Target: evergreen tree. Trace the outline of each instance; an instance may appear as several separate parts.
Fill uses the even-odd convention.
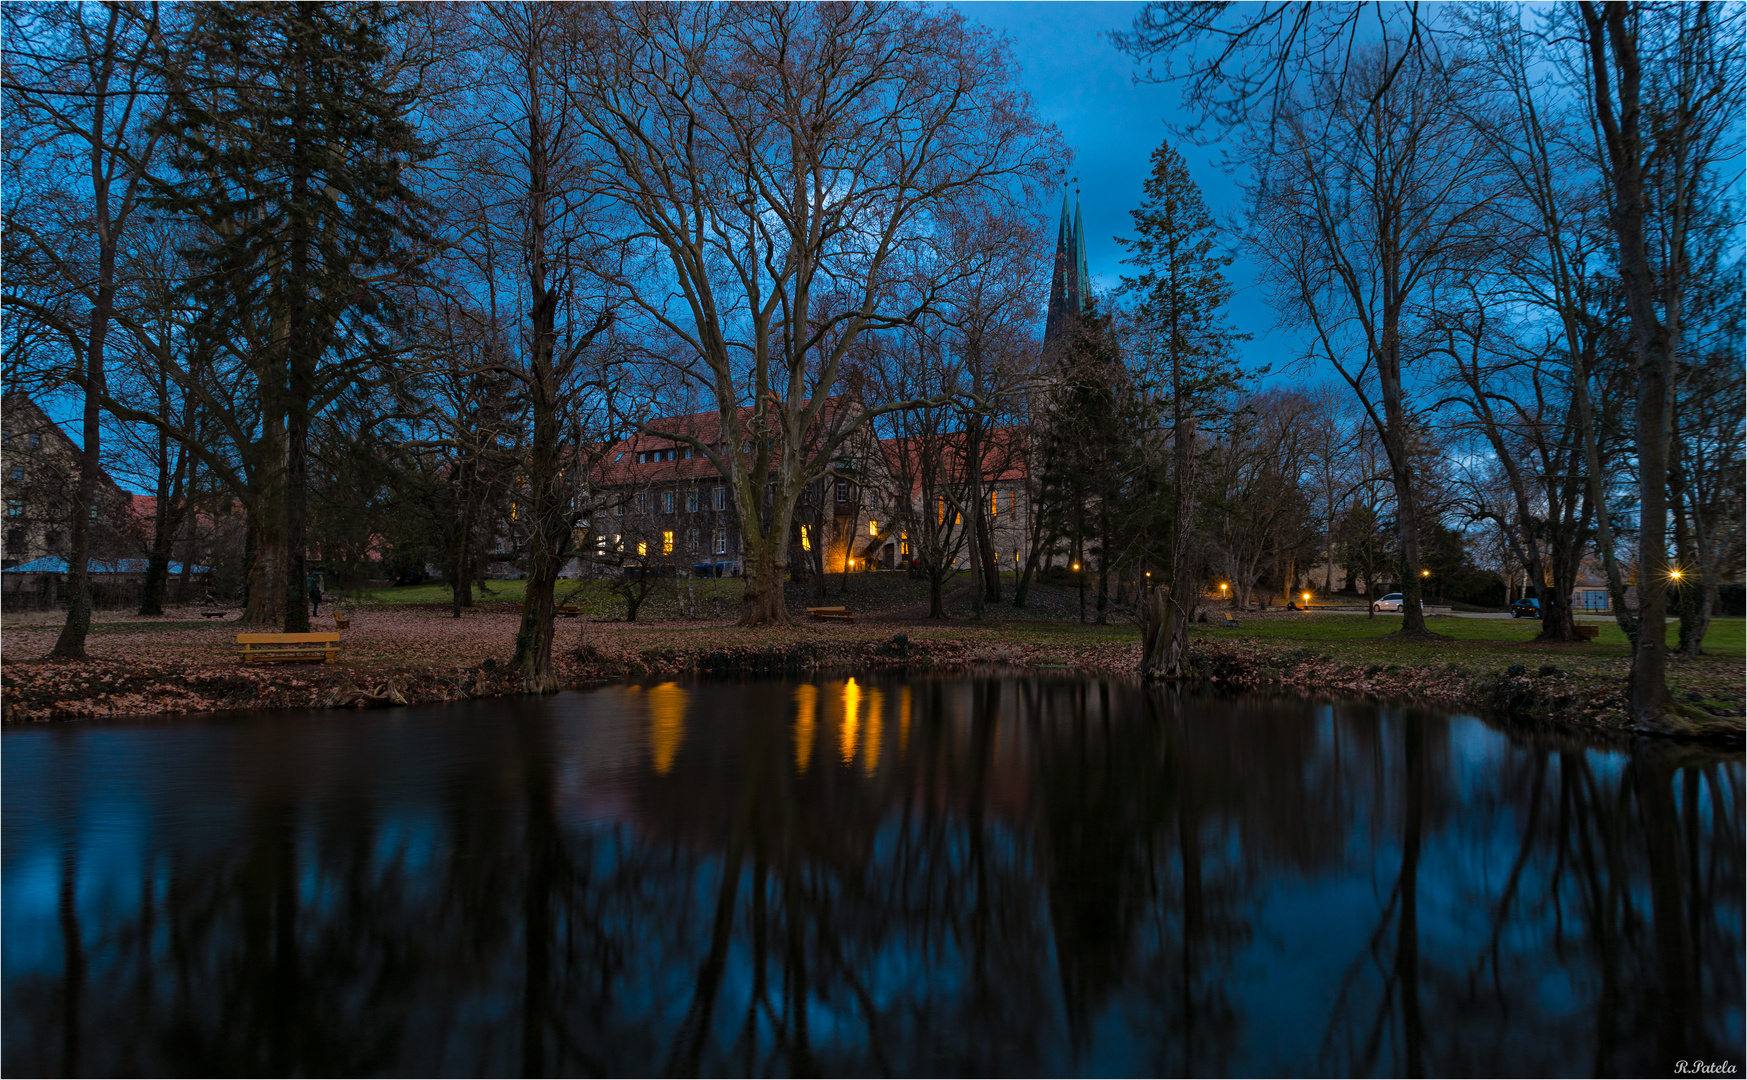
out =
[[[1143,205],[1132,212],[1137,236],[1121,241],[1138,273],[1123,280],[1125,290],[1140,297],[1135,351],[1142,364],[1143,381],[1159,413],[1168,419],[1172,457],[1161,563],[1167,568],[1165,586],[1144,596],[1142,672],[1169,678],[1185,677],[1187,629],[1201,588],[1190,558],[1195,514],[1194,483],[1197,431],[1237,386],[1240,373],[1228,350],[1245,337],[1232,331],[1223,314],[1232,292],[1222,272],[1232,259],[1216,250],[1217,228],[1181,155],[1165,141],[1152,154],[1153,170],[1145,182]]]
[[[399,317],[393,287],[415,275],[431,240],[419,223],[424,203],[408,186],[408,170],[426,154],[408,118],[417,90],[402,85],[394,45],[407,11],[380,4],[244,3],[200,5],[189,29],[191,62],[166,76],[172,99],[169,128],[178,175],[161,186],[156,202],[204,224],[206,240],[189,253],[197,270],[188,287],[195,305],[208,313],[204,330],[222,340],[254,379],[258,450],[272,469],[277,490],[254,505],[257,570],[251,577],[251,618],[272,622],[282,596],[286,632],[308,630],[304,604],[309,432],[313,418],[387,352],[383,337]]]

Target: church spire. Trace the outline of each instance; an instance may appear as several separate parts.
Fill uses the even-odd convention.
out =
[[[1091,297],[1087,271],[1083,230],[1077,186],[1074,191],[1073,207],[1070,215],[1069,194],[1065,186],[1058,234],[1052,283],[1044,337],[1045,348],[1066,331],[1069,318],[1077,318]]]

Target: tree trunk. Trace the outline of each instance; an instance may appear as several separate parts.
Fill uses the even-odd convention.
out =
[[[104,345],[113,302],[114,256],[112,243],[104,243],[100,254],[102,283],[97,292],[97,301],[91,314],[83,379],[82,444],[79,479],[71,524],[68,575],[68,610],[66,620],[49,655],[56,658],[85,659],[85,639],[91,622],[92,601],[89,576],[90,544],[90,520],[95,511],[101,471],[100,456],[101,435],[99,401],[105,383]]]
[[[1420,568],[1418,515],[1407,452],[1407,419],[1401,378],[1398,331],[1394,325],[1387,325],[1384,334],[1384,346],[1378,358],[1379,380],[1385,407],[1385,442],[1397,504],[1397,525],[1401,550],[1399,573],[1403,598],[1401,634],[1405,636],[1428,635],[1423,608]]]

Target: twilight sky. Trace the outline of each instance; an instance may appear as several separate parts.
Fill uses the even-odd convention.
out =
[[[1133,83],[1133,62],[1109,43],[1108,32],[1129,27],[1141,2],[973,2],[956,4],[966,17],[1008,36],[1023,71],[1021,83],[1034,100],[1043,119],[1056,125],[1075,154],[1073,170],[1079,174],[1089,270],[1098,289],[1113,288],[1124,268],[1114,236],[1131,234],[1129,211],[1140,204],[1151,151],[1167,136],[1165,121],[1182,118],[1177,86]],[[1240,348],[1247,366],[1273,365],[1273,382],[1300,351],[1296,332],[1274,332],[1276,316],[1241,257],[1227,272],[1236,290],[1230,310],[1233,323],[1256,338]],[[1222,220],[1240,209],[1237,181],[1215,163],[1220,148],[1179,145],[1214,215]]]

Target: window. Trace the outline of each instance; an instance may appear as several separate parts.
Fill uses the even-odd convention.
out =
[[[713,502],[715,509],[719,511],[725,509],[725,490],[723,486],[719,485],[714,488]]]
[[[695,528],[691,528],[688,533],[686,549],[688,553],[695,553],[698,549],[699,531]]]
[[[991,517],[998,516],[998,492],[992,490],[990,493],[990,513]]]
[[[41,434],[33,432],[27,437],[27,445],[32,449],[41,447]]]
[[[25,534],[23,528],[12,528],[7,530],[6,535],[6,547],[9,549],[16,549],[24,546]]]
[[[51,549],[58,548],[61,542],[61,534],[59,530],[51,530],[46,534],[45,541],[46,545]]]
[[[22,481],[24,477],[24,470],[22,465],[14,465],[11,469],[9,474],[11,481]]]
[[[662,555],[672,555],[674,548],[674,532],[671,530],[667,530],[662,533]]]
[[[849,485],[847,480],[838,480],[836,484],[835,495],[836,502],[847,502],[849,497]]]
[[[723,555],[727,553],[728,535],[727,529],[721,528],[716,531],[715,552],[718,555]]]
[[[637,497],[637,509],[639,514],[646,514],[648,511],[648,494],[640,492]]]
[[[801,544],[804,551],[812,551],[810,533],[807,525],[800,526]]]
[[[869,519],[868,530],[870,537],[876,537],[879,535],[878,530],[878,521]]]
[[[686,508],[688,513],[696,513],[699,508],[699,502],[698,493],[695,489],[687,492]]]
[[[614,551],[622,552],[624,547],[621,534],[615,533],[612,538],[612,547]]]
[[[900,549],[900,554],[906,556],[910,555],[910,548],[907,540],[901,540],[899,545]]]
[[[18,518],[23,516],[24,512],[24,505],[22,500],[7,500],[6,507],[6,516],[9,518]]]
[[[648,459],[648,453],[640,450],[637,454],[637,462],[640,464],[646,463]]]
[[[647,543],[640,541],[637,545],[637,554],[640,556],[647,556]]]
[[[663,505],[663,512],[667,514],[673,514],[675,506],[675,497],[672,491],[663,493],[662,499]]]
[[[624,503],[621,501],[615,503],[613,510],[615,516],[622,517],[624,513]]]
[[[0,432],[0,445],[10,446],[12,442],[12,433],[10,429],[5,429]]]

